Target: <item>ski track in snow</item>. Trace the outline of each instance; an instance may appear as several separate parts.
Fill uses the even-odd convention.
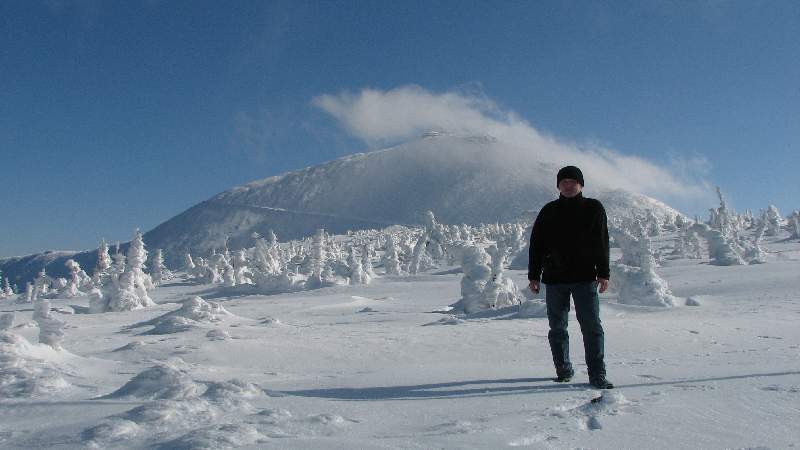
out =
[[[755,266],[717,267],[676,260],[658,269],[678,297],[695,299],[698,305],[661,309],[614,304],[614,293],[601,296],[609,377],[618,388],[600,392],[588,386],[578,326],[573,312],[570,317],[571,351],[577,375],[571,384],[553,384],[545,318],[515,316],[512,310],[459,316],[443,312],[458,297],[460,272],[443,268],[414,279],[378,278],[368,285],[268,296],[216,297],[212,303],[189,300],[210,288],[180,282],[151,291],[159,306],[125,313],[77,314],[86,299],[53,299],[53,308],[68,325],[62,351],[37,343],[38,328],[30,322],[30,306],[0,301],[0,310],[17,312],[11,337],[0,341],[0,448],[497,448],[791,448],[800,446],[796,420],[800,415],[800,333],[796,324],[800,308],[797,297],[799,261],[783,260]],[[772,242],[767,245],[772,253],[798,251],[794,242]],[[520,286],[525,282],[525,272],[511,271],[507,274]]]

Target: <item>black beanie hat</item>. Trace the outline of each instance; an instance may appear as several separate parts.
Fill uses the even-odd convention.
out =
[[[583,188],[584,185],[584,179],[581,171],[578,167],[574,166],[567,166],[560,169],[557,175],[557,188],[562,179],[573,179],[577,181]]]

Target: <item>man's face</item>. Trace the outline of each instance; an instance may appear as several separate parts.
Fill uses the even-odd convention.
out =
[[[577,180],[565,178],[561,180],[558,186],[559,191],[564,197],[569,198],[575,197],[577,195],[582,191],[582,186]]]

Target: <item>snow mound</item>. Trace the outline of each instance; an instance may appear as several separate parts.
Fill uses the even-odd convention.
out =
[[[165,334],[171,334],[188,331],[196,327],[195,326],[196,322],[185,317],[179,316],[167,316],[155,323],[154,328],[144,334],[162,335]]]
[[[183,371],[171,366],[164,364],[152,367],[140,373],[119,389],[101,398],[122,398],[131,397],[150,400],[163,399],[186,399],[196,397],[202,392],[203,386],[197,383]]]
[[[685,305],[688,306],[700,306],[701,304],[701,302],[695,297],[688,297],[685,302]]]
[[[211,382],[207,383],[208,387],[203,397],[225,408],[254,413],[255,411],[250,404],[244,400],[256,398],[264,395],[263,390],[255,384],[249,383],[236,379],[219,382]]]
[[[437,321],[425,324],[422,326],[445,325],[457,325],[461,324],[466,323],[466,321],[454,316],[443,318]]]
[[[516,315],[513,316],[516,318],[547,318],[547,307],[545,302],[540,300],[527,300],[520,303],[519,310]]]
[[[214,329],[209,331],[206,335],[207,338],[211,340],[227,340],[231,338],[230,334],[226,331],[221,329]]]
[[[150,320],[132,325],[131,328],[135,328],[152,325],[154,328],[142,334],[153,334],[158,335],[171,334],[188,331],[192,329],[217,323],[222,321],[227,317],[234,316],[218,303],[205,301],[200,296],[196,296],[183,302],[181,308]]]
[[[50,397],[72,386],[64,377],[61,370],[47,359],[47,353],[56,353],[56,351],[44,345],[32,345],[24,337],[6,332],[0,332],[0,398],[7,399]]]
[[[221,316],[230,316],[232,315],[219,304],[214,302],[207,302],[198,296],[194,296],[191,300],[185,301],[180,309],[174,312],[174,314],[197,322],[217,322],[222,320]]]
[[[268,437],[260,433],[255,427],[245,424],[223,424],[200,430],[195,430],[177,439],[165,443],[158,448],[163,449],[177,450],[186,449],[212,449],[235,448],[246,446],[254,446],[268,440]]]
[[[247,401],[264,395],[264,390],[254,384],[239,380],[197,382],[184,371],[166,364],[162,364],[143,371],[120,389],[102,398],[119,398],[130,397],[152,400],[126,412],[106,418],[101,424],[84,430],[82,437],[92,446],[102,448],[119,445],[164,448],[228,448],[258,444],[266,439],[255,427],[245,424],[225,424],[230,420],[241,420],[242,415],[257,415],[257,410]],[[138,445],[131,442],[140,439]]]
[[[129,343],[121,347],[114,349],[113,352],[128,351],[138,350],[140,348],[146,345],[146,343],[140,340],[138,340]]]

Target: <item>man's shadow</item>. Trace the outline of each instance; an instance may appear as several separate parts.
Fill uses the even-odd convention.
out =
[[[334,388],[288,391],[272,391],[267,393],[274,396],[295,396],[357,401],[384,400],[410,400],[460,398],[522,394],[532,394],[548,392],[587,390],[592,388],[588,383],[554,383],[551,378],[519,378],[515,379],[477,380],[415,385],[350,388]],[[800,371],[781,372],[738,375],[678,380],[665,380],[652,382],[617,385],[616,389],[688,384],[754,378],[800,375]]]

